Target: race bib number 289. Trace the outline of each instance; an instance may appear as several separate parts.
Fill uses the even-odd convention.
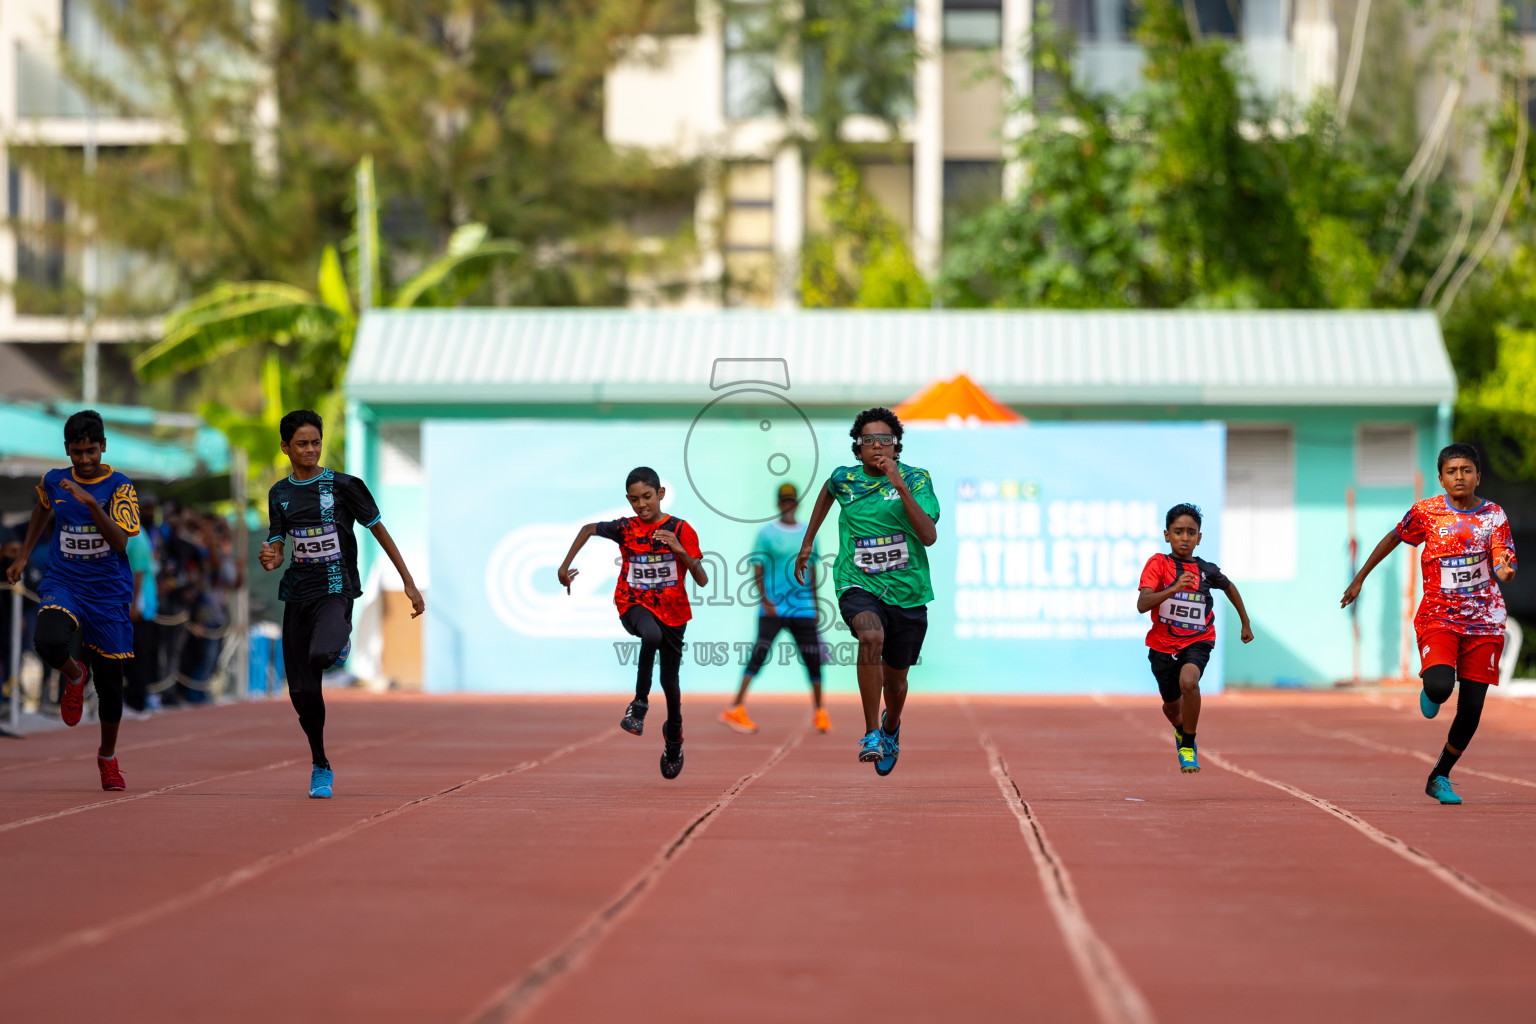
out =
[[[863,571],[870,574],[876,574],[908,568],[910,557],[907,539],[903,532],[890,535],[854,538],[854,564]]]

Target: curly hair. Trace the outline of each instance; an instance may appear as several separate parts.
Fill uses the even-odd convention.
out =
[[[854,439],[851,446],[854,456],[859,457],[860,447],[858,440],[865,426],[872,422],[886,422],[897,440],[893,452],[898,459],[902,451],[901,439],[905,430],[895,412],[883,407],[873,407],[858,414],[850,431],[850,437]]]

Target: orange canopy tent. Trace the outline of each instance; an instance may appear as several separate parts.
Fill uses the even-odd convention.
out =
[[[989,394],[962,372],[950,381],[939,380],[897,406],[893,411],[905,421],[938,421],[959,424],[1023,422],[1024,418],[996,401]]]

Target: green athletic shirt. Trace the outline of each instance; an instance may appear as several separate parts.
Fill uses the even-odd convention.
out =
[[[838,554],[834,566],[834,586],[839,595],[852,588],[864,589],[889,605],[907,608],[921,607],[934,599],[926,549],[914,533],[899,493],[885,477],[869,477],[862,464],[835,469],[826,485],[841,505]],[[899,472],[920,508],[937,523],[941,511],[928,471],[898,462]]]

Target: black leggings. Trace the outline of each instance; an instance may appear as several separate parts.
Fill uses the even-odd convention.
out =
[[[350,637],[352,600],[340,595],[329,595],[316,601],[285,603],[282,631],[284,665],[289,695],[310,746],[314,765],[322,767],[328,766],[323,743],[325,712],[322,690],[322,673],[335,663]]]
[[[626,631],[640,639],[636,691],[636,700],[647,701],[652,685],[652,672],[656,654],[660,652],[660,681],[667,703],[667,724],[672,727],[669,731],[673,737],[681,737],[681,703],[679,671],[683,653],[683,637],[686,626],[670,626],[660,621],[649,609],[636,605],[626,610],[619,618]]]
[[[1465,751],[1479,724],[1489,684],[1461,680],[1456,713],[1450,728],[1447,742],[1450,747],[1459,752]],[[1455,669],[1449,665],[1436,665],[1428,668],[1422,674],[1424,688],[1432,703],[1442,704],[1449,700],[1456,682]]]
[[[758,634],[744,672],[745,677],[753,678],[758,674],[771,654],[773,642],[781,630],[788,629],[797,644],[811,681],[815,683],[821,680],[821,660],[820,639],[816,630],[816,619],[812,617],[785,617],[762,615],[759,619]]]
[[[34,638],[34,647],[41,660],[50,667],[61,672],[70,658],[73,639],[78,627],[73,617],[57,608],[46,608],[39,612]],[[114,724],[121,722],[123,708],[123,663],[126,659],[108,658],[93,650],[86,652],[98,698],[98,713],[101,723]]]

